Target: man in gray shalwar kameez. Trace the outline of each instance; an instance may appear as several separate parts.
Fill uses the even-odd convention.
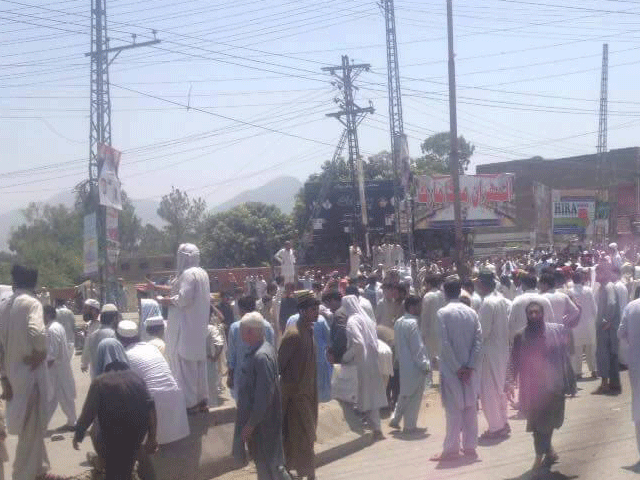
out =
[[[256,465],[258,480],[291,480],[284,467],[285,462],[282,435],[282,400],[278,377],[277,354],[269,343],[264,341],[264,324],[250,316],[240,321],[240,332],[243,342],[252,346],[242,365],[243,374],[238,385],[238,394],[237,413],[233,445],[233,456],[243,464],[247,461],[246,443],[249,452]]]

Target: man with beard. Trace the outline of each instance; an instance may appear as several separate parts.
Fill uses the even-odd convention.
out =
[[[570,381],[564,366],[569,364],[569,357],[567,341],[567,326],[544,322],[544,313],[542,304],[532,301],[526,308],[527,326],[515,336],[509,371],[509,385],[513,385],[514,379],[518,378],[520,386],[520,396],[521,410],[526,414],[527,420],[526,430],[533,433],[535,456],[532,470],[537,470],[544,466],[548,467],[558,461],[558,456],[551,444],[553,430],[561,427],[564,421],[565,397]]]

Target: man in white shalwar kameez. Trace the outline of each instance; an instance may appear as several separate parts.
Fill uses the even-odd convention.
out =
[[[342,364],[355,364],[358,372],[358,386],[357,405],[359,410],[366,413],[374,431],[374,439],[378,440],[384,438],[380,427],[380,408],[387,406],[387,399],[378,362],[378,342],[375,323],[363,310],[356,296],[348,295],[342,298],[342,305],[348,318],[346,327],[347,339],[347,349],[342,358]]]
[[[34,295],[34,291],[37,281],[37,271],[15,265],[12,270],[14,293],[11,298],[0,306],[0,345],[2,352],[2,361],[0,367],[3,397],[7,399],[6,408],[6,425],[9,434],[18,436],[13,468],[13,480],[33,480],[49,471],[49,462],[44,441],[47,425],[48,376],[45,361],[47,352],[46,339],[46,330],[43,319],[43,307]]]
[[[515,298],[512,303],[509,318],[509,340],[511,344],[514,338],[517,333],[525,328],[527,324],[526,308],[531,302],[535,302],[539,304],[543,307],[544,323],[553,323],[554,319],[554,313],[549,299],[540,294],[537,289],[537,278],[531,274],[526,274],[521,277],[523,293]]]
[[[584,285],[586,271],[578,271],[573,274],[573,285],[571,293],[577,304],[581,309],[581,314],[579,324],[572,330],[574,341],[575,351],[572,359],[572,363],[574,372],[578,377],[582,377],[582,354],[585,353],[587,365],[592,375],[592,378],[596,378],[596,322],[597,306],[594,294],[591,287]]]
[[[631,404],[632,418],[635,424],[638,451],[640,452],[640,298],[629,303],[625,309],[622,317],[618,331],[618,337],[622,343],[627,343],[630,354],[628,359],[629,377],[632,393],[632,400]]]
[[[404,417],[403,431],[408,434],[416,430],[418,417],[421,403],[425,388],[426,380],[430,370],[430,363],[421,337],[417,319],[420,315],[421,299],[415,296],[409,296],[404,303],[406,314],[397,320],[394,326],[394,334],[395,352],[399,363],[400,383],[400,392],[394,413],[389,425],[393,428],[399,428],[400,420]]]
[[[50,306],[45,306],[44,311],[44,318],[47,329],[47,342],[48,346],[47,363],[49,374],[49,379],[53,396],[48,400],[47,423],[48,425],[56,409],[59,404],[67,419],[67,423],[58,430],[63,431],[74,431],[77,418],[75,404],[76,392],[75,383],[71,367],[71,359],[64,327],[57,321],[56,310]]]
[[[425,279],[425,284],[428,290],[423,298],[420,319],[420,329],[423,342],[430,356],[431,362],[434,367],[439,355],[440,345],[440,339],[438,329],[437,311],[445,305],[444,294],[440,288],[441,284],[441,276],[430,274]]]
[[[349,276],[350,278],[354,278],[358,276],[360,270],[360,266],[362,254],[362,251],[358,245],[353,245],[349,247],[349,267],[350,265]]]
[[[539,282],[540,291],[544,297],[548,299],[551,304],[554,314],[553,323],[562,325],[565,324],[573,324],[580,317],[580,310],[566,293],[556,288],[556,280],[553,274],[549,273],[542,273]]]
[[[185,396],[187,407],[190,413],[207,410],[208,398],[208,389],[206,359],[206,340],[208,329],[210,306],[210,284],[207,272],[200,267],[200,251],[194,244],[181,244],[177,251],[177,276],[168,288],[150,283],[150,287],[169,293],[170,297],[165,297],[162,302],[169,306],[169,312],[165,337],[167,357],[172,371]]]
[[[56,311],[56,316],[57,322],[61,324],[64,328],[68,345],[70,352],[70,361],[75,351],[75,316],[71,310],[62,302],[59,307]]]
[[[119,323],[117,330],[117,337],[125,349],[130,369],[139,375],[146,385],[154,401],[157,418],[157,442],[161,445],[170,443],[179,440],[188,436],[190,432],[184,395],[171,372],[168,364],[157,348],[147,343],[139,341],[138,328],[135,322],[124,320]]]
[[[482,329],[476,312],[459,301],[461,283],[457,275],[448,278],[444,285],[445,298],[450,302],[438,312],[441,340],[440,369],[442,399],[446,417],[446,433],[442,453],[432,458],[433,462],[454,459],[460,455],[461,437],[464,456],[477,458],[476,450],[478,439],[477,399],[479,390],[479,371],[482,348]]]
[[[483,343],[480,376],[480,398],[483,412],[488,424],[488,430],[481,436],[488,439],[503,438],[509,435],[511,430],[508,423],[507,408],[507,399],[504,392],[509,358],[509,316],[511,308],[511,302],[496,291],[496,282],[493,273],[481,270],[476,288],[483,301],[478,314],[482,330]]]
[[[295,283],[295,266],[296,262],[295,253],[292,248],[290,241],[286,241],[283,248],[278,251],[273,257],[280,263],[281,267],[281,274],[284,278],[284,283]]]

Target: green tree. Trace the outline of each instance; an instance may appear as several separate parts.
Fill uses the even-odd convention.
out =
[[[141,227],[138,253],[145,255],[157,255],[161,254],[176,253],[172,248],[171,243],[164,231],[155,227],[153,224],[147,224],[143,227]]]
[[[136,215],[134,206],[126,193],[122,190],[122,211],[119,212],[119,234],[121,246],[121,250],[125,252],[133,252],[138,249],[140,242],[142,230],[142,226],[140,218]]]
[[[168,223],[164,230],[170,242],[172,249],[177,249],[178,245],[186,241],[194,241],[198,235],[198,231],[201,224],[206,207],[205,199],[199,198],[190,199],[187,193],[173,187],[171,191],[168,195],[163,196],[157,212],[160,217]]]
[[[449,132],[441,132],[428,137],[421,145],[421,150],[424,156],[419,158],[414,161],[414,173],[422,175],[435,174],[448,174],[450,170],[449,168],[450,144],[450,136]],[[460,136],[458,142],[460,172],[464,173],[468,167],[470,159],[474,152],[475,146],[465,140],[463,136]]]
[[[293,238],[294,232],[291,217],[284,214],[275,206],[252,202],[240,205],[224,212],[208,216],[203,222],[203,236],[201,242],[201,249],[203,262],[208,268],[244,265],[252,267],[271,265],[273,254],[282,246],[285,240]]]
[[[32,203],[23,212],[27,222],[11,232],[9,243],[10,250],[15,253],[17,261],[34,267],[39,270],[39,284],[48,287],[64,287],[77,284],[81,277],[83,268],[82,242],[82,215],[75,209],[71,210],[62,205],[55,206]]]

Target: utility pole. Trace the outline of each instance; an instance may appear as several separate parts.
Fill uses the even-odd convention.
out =
[[[604,201],[606,196],[609,203],[609,222],[610,234],[615,233],[613,229],[617,227],[613,221],[613,216],[611,199],[606,195],[613,183],[611,164],[607,166],[607,138],[608,134],[607,129],[608,103],[608,45],[606,42],[603,46],[602,60],[601,87],[599,110],[599,120],[597,149],[598,159],[598,180],[599,184],[597,200]],[[605,240],[605,234],[603,229],[602,236],[596,234],[596,240]],[[597,233],[599,229],[595,229]]]
[[[135,35],[131,44],[113,48],[109,48],[109,38],[107,32],[106,0],[91,0],[91,25],[92,35],[90,52],[84,55],[91,58],[90,132],[90,144],[88,194],[85,207],[88,214],[95,214],[98,245],[98,278],[100,285],[101,297],[103,301],[111,302],[115,301],[116,285],[114,271],[115,263],[108,258],[106,207],[100,205],[98,185],[98,180],[105,160],[98,153],[102,145],[111,147],[111,105],[109,87],[109,66],[121,51],[156,44],[161,41],[155,38],[155,30],[153,40],[137,43]]]
[[[456,88],[455,69],[455,61],[453,37],[453,23],[452,0],[447,0],[448,47],[449,98],[450,114],[450,169],[454,195],[454,227],[455,243],[454,262],[461,277],[465,274],[465,270],[463,260],[463,239],[460,196],[460,174],[457,123]]]
[[[394,174],[394,189],[396,236],[398,240],[402,237],[400,221],[400,203],[405,201],[408,224],[407,237],[407,245],[410,259],[414,256],[413,224],[412,220],[411,177],[406,136],[404,134],[397,40],[394,4],[394,0],[382,0],[379,5],[383,12],[385,18],[387,57],[388,81],[389,114],[392,162]]]
[[[354,90],[358,90],[354,85],[355,79],[364,71],[369,71],[370,64],[356,64],[350,63],[348,55],[342,55],[342,65],[322,68],[323,71],[327,71],[336,78],[334,83],[342,92],[343,98],[335,100],[341,109],[337,112],[326,115],[338,119],[346,128],[349,156],[349,162],[353,192],[353,218],[351,231],[352,245],[358,244],[358,238],[357,227],[359,212],[364,232],[365,250],[370,255],[366,198],[364,194],[364,179],[360,174],[360,183],[358,172],[362,172],[362,160],[360,156],[357,131],[357,127],[368,113],[374,113],[375,109],[371,106],[363,108],[358,106],[354,99]],[[360,204],[360,213],[358,209],[358,197]]]

